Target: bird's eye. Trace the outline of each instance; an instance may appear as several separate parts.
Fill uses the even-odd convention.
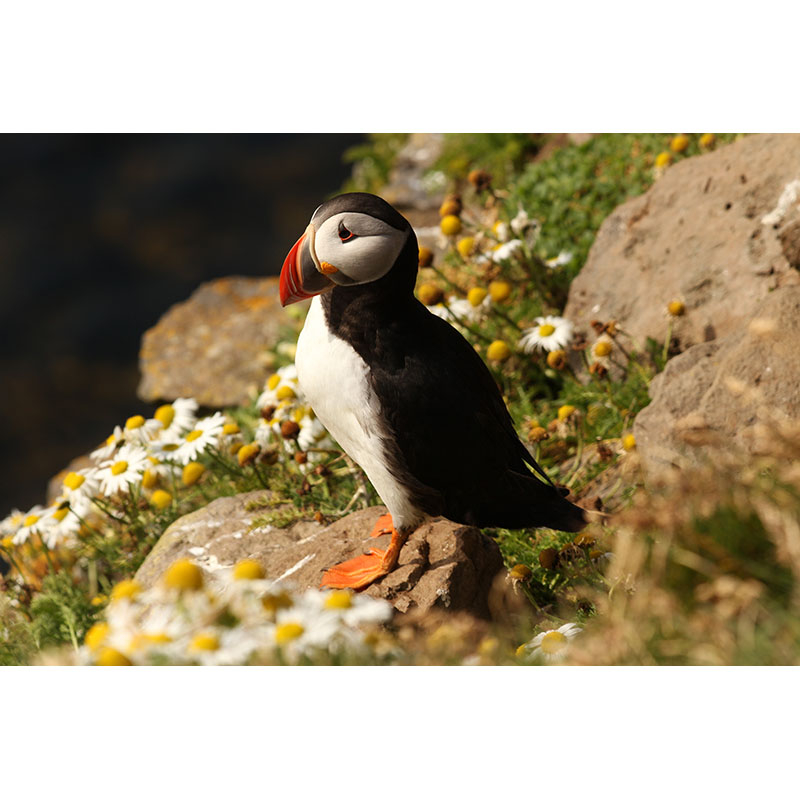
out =
[[[346,228],[346,227],[342,221],[340,221],[338,227],[338,233],[339,237],[342,242],[346,242],[352,239],[356,238],[356,235]]]

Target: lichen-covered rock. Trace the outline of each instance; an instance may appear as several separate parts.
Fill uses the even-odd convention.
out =
[[[664,371],[650,384],[651,404],[639,413],[634,425],[637,447],[645,467],[651,473],[664,467],[694,464],[706,454],[708,445],[737,446],[754,453],[757,449],[758,439],[755,427],[759,421],[770,424],[773,419],[800,418],[800,287],[788,287],[774,291],[761,301],[753,317],[736,331],[723,339],[696,345],[669,361]]]
[[[254,558],[262,564],[268,578],[289,580],[299,589],[318,587],[325,569],[375,547],[386,547],[389,535],[372,539],[370,535],[377,518],[387,510],[381,506],[358,511],[328,526],[313,521],[299,520],[283,528],[268,524],[269,515],[279,516],[286,509],[269,506],[269,492],[257,491],[212,501],[209,505],[177,520],[168,528],[138,571],[136,578],[145,588],[156,582],[169,565],[179,558],[190,558],[210,572],[231,566],[243,558]],[[426,523],[413,533],[402,549],[396,569],[365,590],[366,594],[387,599],[400,611],[440,609],[466,612],[481,618],[489,618],[488,598],[495,577],[504,568],[498,545],[474,527],[459,525],[440,518]]]
[[[203,284],[184,302],[175,305],[165,313],[156,325],[144,334],[140,354],[141,381],[138,388],[139,397],[148,402],[160,400],[171,401],[180,397],[194,397],[201,406],[217,408],[248,402],[261,388],[272,367],[269,349],[277,343],[279,326],[287,319],[279,301],[277,277],[259,278],[229,277]]]
[[[800,284],[800,235],[800,206],[790,190],[800,178],[800,134],[763,134],[745,137],[712,153],[686,159],[669,168],[648,192],[619,206],[603,223],[583,269],[572,284],[565,315],[587,334],[592,320],[614,320],[642,346],[648,336],[663,343],[669,323],[665,308],[670,301],[681,298],[687,310],[684,316],[674,319],[673,337],[682,349],[732,334],[752,317],[759,302],[778,287]]]

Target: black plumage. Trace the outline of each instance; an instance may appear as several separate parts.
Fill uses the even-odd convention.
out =
[[[418,246],[415,234],[406,220],[377,198],[373,198],[390,209],[409,231],[408,240],[387,275],[375,281],[354,286],[336,286],[321,297],[328,327],[334,335],[349,343],[368,365],[370,386],[381,403],[385,457],[395,478],[409,490],[415,504],[428,515],[442,515],[453,521],[485,527],[519,528],[541,526],[577,532],[586,524],[583,510],[566,500],[553,485],[537,478],[531,468],[544,475],[515,432],[511,418],[489,369],[461,334],[448,323],[429,312],[412,294],[418,266]],[[349,207],[354,205],[356,195],[347,195]]]

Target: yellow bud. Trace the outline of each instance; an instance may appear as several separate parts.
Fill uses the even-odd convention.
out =
[[[473,287],[468,291],[467,298],[472,307],[479,307],[488,294],[487,290],[481,287]]]
[[[593,352],[596,357],[605,357],[609,355],[612,350],[612,346],[610,342],[606,340],[600,340],[594,345]]]
[[[546,362],[552,369],[562,369],[566,364],[566,354],[564,350],[555,350],[549,352],[546,358]]]
[[[171,425],[175,415],[175,410],[171,404],[166,404],[159,407],[154,414],[154,418],[161,423],[164,428],[167,428]]]
[[[441,219],[440,226],[441,231],[447,236],[456,236],[461,230],[462,225],[459,217],[452,214],[445,216]]]
[[[148,489],[152,489],[157,485],[159,478],[157,473],[149,469],[146,469],[142,476],[142,484],[143,488]]]
[[[271,391],[276,389],[279,384],[281,379],[278,373],[271,375],[267,381],[267,388]]]
[[[514,579],[522,581],[528,580],[532,574],[532,570],[527,566],[523,564],[517,564],[510,570],[510,574]]]
[[[576,409],[573,405],[565,404],[560,407],[557,412],[558,420],[562,422],[570,417],[574,413]]]
[[[678,300],[674,300],[669,303],[667,307],[668,313],[672,316],[680,316],[684,315],[685,311],[685,305],[682,301]]]
[[[231,423],[226,423],[223,427],[222,433],[225,435],[231,435],[236,434],[240,432],[240,428],[238,424],[234,422],[229,422]]]
[[[106,646],[101,652],[96,662],[98,666],[129,666],[133,664],[126,656],[117,650]]]
[[[109,632],[109,625],[104,622],[97,622],[87,632],[84,640],[87,647],[94,652],[105,640]]]
[[[110,595],[111,601],[116,601],[125,598],[131,599],[137,595],[141,590],[141,585],[136,581],[132,579],[127,579],[121,581],[113,587]]]
[[[184,485],[189,486],[194,485],[205,472],[205,467],[201,464],[197,462],[190,462],[184,466],[182,473],[182,481]]]
[[[475,241],[473,236],[467,236],[460,239],[456,244],[456,248],[460,255],[465,259],[469,257],[473,251],[475,246]]]
[[[85,482],[85,476],[79,474],[73,471],[68,473],[63,482],[66,487],[71,490],[77,490]]]
[[[108,599],[106,595],[100,594],[92,598],[90,602],[92,606],[98,607],[106,603]]]
[[[128,468],[128,462],[124,460],[121,460],[116,462],[111,466],[110,470],[112,475],[117,476],[125,472]]]
[[[433,261],[433,253],[428,247],[424,246],[420,246],[419,249],[418,265],[421,267],[427,267],[431,265]]]
[[[633,450],[636,446],[636,440],[634,434],[628,434],[623,437],[622,442],[623,448],[627,451]]]
[[[145,419],[142,415],[137,415],[130,417],[126,420],[125,427],[128,430],[132,430],[140,427],[144,425]]]
[[[665,151],[658,154],[655,160],[656,167],[661,168],[667,167],[672,161],[672,155],[668,152]]]
[[[265,570],[260,563],[253,559],[243,559],[236,564],[233,570],[233,580],[257,580],[265,578]]]
[[[434,305],[442,301],[444,294],[442,290],[436,285],[429,283],[424,283],[419,286],[417,292],[420,302],[427,306]]]
[[[253,460],[260,450],[259,444],[251,443],[241,447],[238,451],[237,456],[238,462],[241,467]]]
[[[168,588],[174,588],[182,590],[196,590],[201,588],[203,584],[203,573],[201,568],[187,559],[179,559],[168,568],[164,576],[164,580]]]
[[[210,651],[215,651],[219,649],[219,640],[216,635],[209,633],[198,633],[193,638],[190,644],[190,650],[199,651],[199,650]]]
[[[287,385],[282,385],[277,391],[277,396],[278,400],[282,400],[291,399],[296,397],[296,393],[292,387]]]
[[[670,143],[670,148],[675,152],[683,152],[688,148],[689,144],[689,137],[684,134],[681,134],[674,136]]]
[[[293,603],[291,596],[287,592],[282,592],[277,594],[270,594],[263,597],[261,601],[263,609],[271,616],[274,616],[277,611],[281,609],[292,607]]]
[[[343,610],[352,607],[352,592],[345,590],[337,590],[329,593],[325,600],[325,607],[329,609]]]
[[[493,302],[503,302],[508,299],[511,293],[512,289],[511,285],[506,281],[499,280],[490,282],[489,287],[489,293]]]
[[[511,351],[507,343],[501,340],[496,340],[491,343],[487,349],[487,358],[494,361],[504,361],[510,357]]]
[[[707,149],[711,148],[715,143],[715,135],[712,133],[703,133],[699,140],[699,144],[702,148]]]
[[[449,196],[444,201],[440,207],[439,211],[440,217],[457,216],[462,212],[462,204],[460,199],[455,196]]]
[[[151,504],[157,509],[162,510],[168,507],[172,503],[173,499],[172,494],[164,490],[158,489],[151,495],[150,500]]]

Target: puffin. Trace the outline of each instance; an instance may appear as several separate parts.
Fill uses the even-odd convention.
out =
[[[314,412],[340,446],[362,468],[389,511],[377,521],[371,536],[392,533],[387,550],[376,549],[327,569],[321,587],[361,590],[393,570],[407,537],[428,518],[442,516],[454,522],[478,527],[515,529],[543,527],[577,533],[588,522],[584,510],[570,502],[552,482],[516,434],[512,420],[490,370],[466,339],[449,323],[430,312],[414,295],[419,256],[418,243],[413,227],[395,208],[375,194],[356,192],[337,195],[321,204],[283,262],[278,288],[282,306],[313,297],[297,345],[295,361],[299,384]]]

